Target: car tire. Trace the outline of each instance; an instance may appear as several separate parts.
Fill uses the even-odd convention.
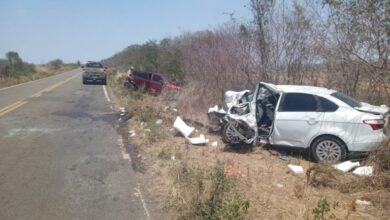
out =
[[[87,84],[87,80],[83,77],[82,82],[85,86]]]
[[[346,146],[339,138],[332,136],[322,136],[316,139],[315,139],[311,145],[311,151],[312,155],[317,162],[344,161],[347,157],[347,150]]]
[[[242,142],[239,137],[235,136],[234,135],[233,133],[235,132],[233,128],[231,127],[232,125],[228,123],[224,126],[222,134],[222,138],[225,143],[232,144],[238,144],[242,143]]]
[[[127,85],[127,89],[134,91],[135,91],[139,88],[135,87],[137,86],[132,83],[128,83]]]

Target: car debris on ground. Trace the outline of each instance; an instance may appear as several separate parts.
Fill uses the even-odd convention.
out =
[[[229,165],[226,168],[226,173],[229,175],[238,176],[236,177],[241,177],[245,176],[239,169],[234,167],[235,166]]]
[[[301,166],[296,165],[288,164],[288,168],[293,172],[296,174],[303,174],[304,172],[304,168]]]
[[[352,173],[359,176],[372,176],[373,172],[373,167],[371,166],[363,166],[356,168]]]
[[[372,205],[372,202],[370,201],[363,200],[357,199],[355,202],[355,204],[360,205]]]
[[[130,130],[129,132],[129,136],[132,137],[136,136],[136,134],[135,130]]]
[[[346,173],[344,172],[348,172],[353,169],[361,165],[360,164],[359,162],[358,162],[347,161],[337,164],[333,165],[333,167],[340,171]]]
[[[353,170],[352,173],[359,176],[372,176],[373,172],[373,166],[360,166],[360,162],[359,162],[346,161],[341,163],[333,165],[334,168],[344,173],[346,173],[352,170]]]
[[[193,132],[196,129],[193,127],[189,126],[178,116],[175,121],[173,125],[173,127],[181,133],[191,144],[196,145],[208,143],[210,141],[202,134],[201,133],[199,137],[190,137]]]

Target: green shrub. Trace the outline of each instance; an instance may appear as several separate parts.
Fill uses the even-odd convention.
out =
[[[210,171],[206,171],[196,168],[190,168],[184,164],[176,176],[176,183],[181,191],[182,201],[189,201],[187,202],[181,202],[177,208],[180,213],[180,219],[205,219],[209,220],[224,219],[243,219],[250,205],[249,200],[240,195],[234,183],[235,179],[231,176],[227,176],[223,166],[219,164]]]

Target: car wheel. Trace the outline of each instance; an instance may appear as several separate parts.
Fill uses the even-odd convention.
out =
[[[345,144],[339,139],[335,137],[329,136],[324,136],[315,140],[312,144],[311,148],[312,154],[314,158],[317,162],[330,161],[342,161],[346,159],[347,154],[347,150]]]
[[[232,126],[231,124],[227,123],[224,127],[222,134],[223,141],[230,144],[237,144],[241,143],[241,142],[240,138],[236,135],[236,131],[235,130]]]
[[[82,82],[84,85],[88,83],[87,82],[85,78],[84,79],[83,77]]]
[[[129,90],[133,90],[133,91],[137,90],[137,87],[132,83],[128,83],[127,87]]]

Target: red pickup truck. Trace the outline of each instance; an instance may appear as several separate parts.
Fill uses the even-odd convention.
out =
[[[143,71],[133,71],[128,74],[123,85],[129,88],[138,89],[142,88],[153,93],[157,95],[161,93],[163,89],[166,90],[179,90],[179,86],[175,85],[175,84],[170,82],[160,74],[159,73],[155,73]]]

